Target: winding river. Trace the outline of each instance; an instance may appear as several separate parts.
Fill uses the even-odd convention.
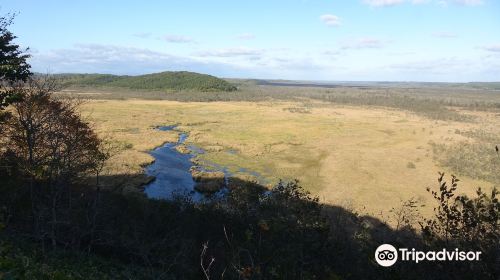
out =
[[[180,133],[178,141],[173,143],[167,143],[149,152],[156,160],[145,169],[146,175],[155,177],[155,180],[145,186],[145,193],[149,198],[160,199],[171,199],[178,195],[189,195],[195,201],[203,200],[204,195],[194,190],[196,182],[194,181],[190,170],[194,167],[200,170],[220,171],[224,173],[226,188],[228,183],[228,178],[234,175],[230,172],[228,167],[219,165],[211,162],[203,162],[203,166],[197,166],[191,161],[196,155],[204,153],[204,150],[193,145],[185,145],[190,153],[182,153],[177,150],[177,146],[184,144],[188,137],[188,133]],[[243,168],[239,168],[239,172],[249,174],[264,181],[259,173],[248,170]],[[156,129],[163,131],[169,131],[176,130],[177,125],[160,126]],[[222,194],[226,191],[224,189],[218,193]]]
[[[157,148],[149,153],[156,159],[153,163],[146,168],[146,175],[155,177],[155,180],[146,185],[145,192],[149,198],[164,199],[171,199],[175,194],[187,195],[185,194],[196,195],[194,188],[195,183],[192,177],[190,170],[194,165],[191,161],[194,155],[190,153],[186,154],[181,153],[175,148],[179,145],[184,143],[188,136],[186,133],[181,133],[177,143],[167,143],[162,146]],[[177,127],[174,125],[169,126],[164,126],[157,128],[162,131],[168,131],[173,130]]]

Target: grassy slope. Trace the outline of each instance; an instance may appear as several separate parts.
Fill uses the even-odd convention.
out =
[[[136,76],[120,76],[105,74],[64,74],[56,75],[60,80],[63,86],[68,87],[111,87],[124,88],[136,90],[161,90],[165,91],[174,90],[220,91],[233,91],[237,88],[226,81],[213,76],[203,74],[181,71],[183,72],[165,72]]]

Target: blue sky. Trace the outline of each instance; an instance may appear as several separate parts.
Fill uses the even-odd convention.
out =
[[[206,73],[224,77],[344,81],[440,81],[445,82],[500,81],[500,0],[255,0],[250,1],[224,0],[133,1],[121,0],[80,0],[68,1],[2,0],[0,4],[0,13],[19,12],[11,29],[18,37],[17,42],[31,49],[32,56],[31,63],[35,71],[55,73],[66,72],[127,74],[139,74],[171,70],[186,70]]]

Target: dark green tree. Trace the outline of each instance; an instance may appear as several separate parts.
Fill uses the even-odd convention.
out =
[[[19,82],[25,82],[32,74],[30,70],[30,66],[26,60],[31,56],[26,53],[27,49],[23,49],[18,45],[13,42],[17,37],[7,29],[12,23],[15,15],[7,14],[6,16],[0,17],[0,110],[3,109],[17,97],[16,91],[12,89],[12,84]]]

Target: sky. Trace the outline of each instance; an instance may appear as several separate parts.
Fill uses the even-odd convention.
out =
[[[0,14],[18,13],[10,30],[18,37],[15,41],[24,47],[29,47],[32,56],[30,62],[34,71],[45,73],[104,73],[133,75],[165,71],[193,71],[229,78],[285,79],[319,81],[414,81],[447,82],[500,81],[500,0],[230,0],[174,0],[168,1],[84,0],[0,0]]]

